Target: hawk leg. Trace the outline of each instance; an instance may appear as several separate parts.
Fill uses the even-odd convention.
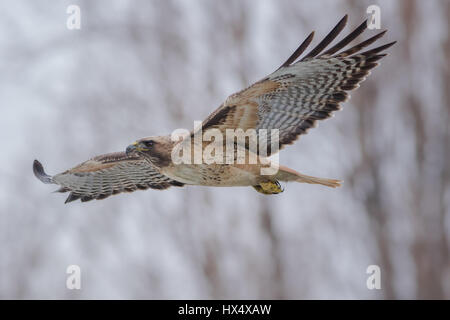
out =
[[[284,191],[281,187],[280,183],[277,181],[270,181],[266,182],[262,182],[252,187],[258,192],[264,194],[278,194]]]

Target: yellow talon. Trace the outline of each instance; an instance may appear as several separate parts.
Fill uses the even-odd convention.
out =
[[[271,181],[267,182],[262,182],[258,184],[260,185],[253,186],[256,191],[261,193],[264,194],[276,194],[280,193],[284,191],[278,181]]]

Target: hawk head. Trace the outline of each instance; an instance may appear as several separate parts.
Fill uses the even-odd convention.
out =
[[[126,153],[128,156],[137,155],[143,156],[145,158],[154,165],[158,167],[161,167],[169,165],[171,161],[171,151],[173,146],[173,142],[171,141],[170,137],[164,136],[155,136],[153,137],[148,137],[140,139],[130,145],[126,149]]]

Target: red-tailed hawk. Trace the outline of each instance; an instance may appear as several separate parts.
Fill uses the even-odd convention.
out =
[[[126,151],[98,156],[62,173],[52,176],[47,175],[38,161],[34,160],[33,169],[35,174],[42,182],[60,185],[59,192],[70,192],[66,201],[102,199],[117,193],[148,189],[165,189],[171,186],[196,185],[211,186],[252,186],[259,192],[266,194],[275,194],[282,191],[278,181],[292,181],[338,187],[341,181],[313,177],[301,174],[291,169],[281,166],[271,173],[262,174],[262,169],[268,167],[267,158],[288,144],[292,144],[299,136],[315,125],[316,121],[330,117],[348,97],[348,91],[355,89],[386,54],[381,53],[396,42],[389,43],[364,52],[362,50],[383,36],[386,31],[381,32],[347,49],[343,49],[367,28],[367,20],[332,47],[327,48],[343,29],[347,21],[347,14],[320,43],[300,59],[301,55],[313,40],[313,31],[298,48],[276,71],[247,88],[232,95],[195,130],[181,139],[173,139],[172,135],[143,138],[128,146]],[[240,151],[245,150],[246,161],[253,156],[256,162],[222,162],[194,161],[181,163],[173,161],[173,155],[186,146],[190,147],[189,154],[199,146],[202,152],[208,149],[208,141],[214,141],[215,147],[233,145],[232,160],[236,160]],[[254,136],[240,142],[217,139],[218,134],[227,135],[230,130],[252,131]],[[200,133],[214,132],[214,140],[196,142],[195,135]],[[266,147],[265,152],[251,146],[251,138]],[[218,148],[209,154],[217,160]],[[278,136],[272,136],[270,132],[276,132]],[[226,158],[219,155],[219,160]]]

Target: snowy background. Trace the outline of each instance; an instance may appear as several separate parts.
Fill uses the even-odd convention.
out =
[[[0,160],[0,298],[108,298],[287,298],[291,299],[316,298],[450,298],[450,38],[450,1],[296,1],[218,1],[196,0],[164,1],[8,1],[0,2],[0,125],[2,153]],[[367,17],[366,8],[373,3],[381,6],[381,26],[390,30],[378,44],[399,40],[383,61],[340,112],[281,153],[280,162],[306,174],[345,180],[340,190],[305,184],[291,184],[278,196],[264,196],[249,188],[214,188],[192,187],[118,195],[102,201],[64,203],[65,195],[51,193],[56,187],[41,184],[32,174],[32,160],[39,159],[51,175],[62,171],[98,154],[124,150],[129,143],[143,136],[171,133],[174,128],[192,128],[194,120],[202,120],[232,93],[274,71],[312,30],[316,30],[315,45],[347,12],[350,18],[345,34]],[[82,290],[66,290],[67,265],[78,264],[82,271]],[[381,266],[382,290],[368,290],[366,268],[373,264]],[[72,3],[81,7],[81,30],[66,29],[67,8]],[[368,30],[365,39],[377,31]]]

